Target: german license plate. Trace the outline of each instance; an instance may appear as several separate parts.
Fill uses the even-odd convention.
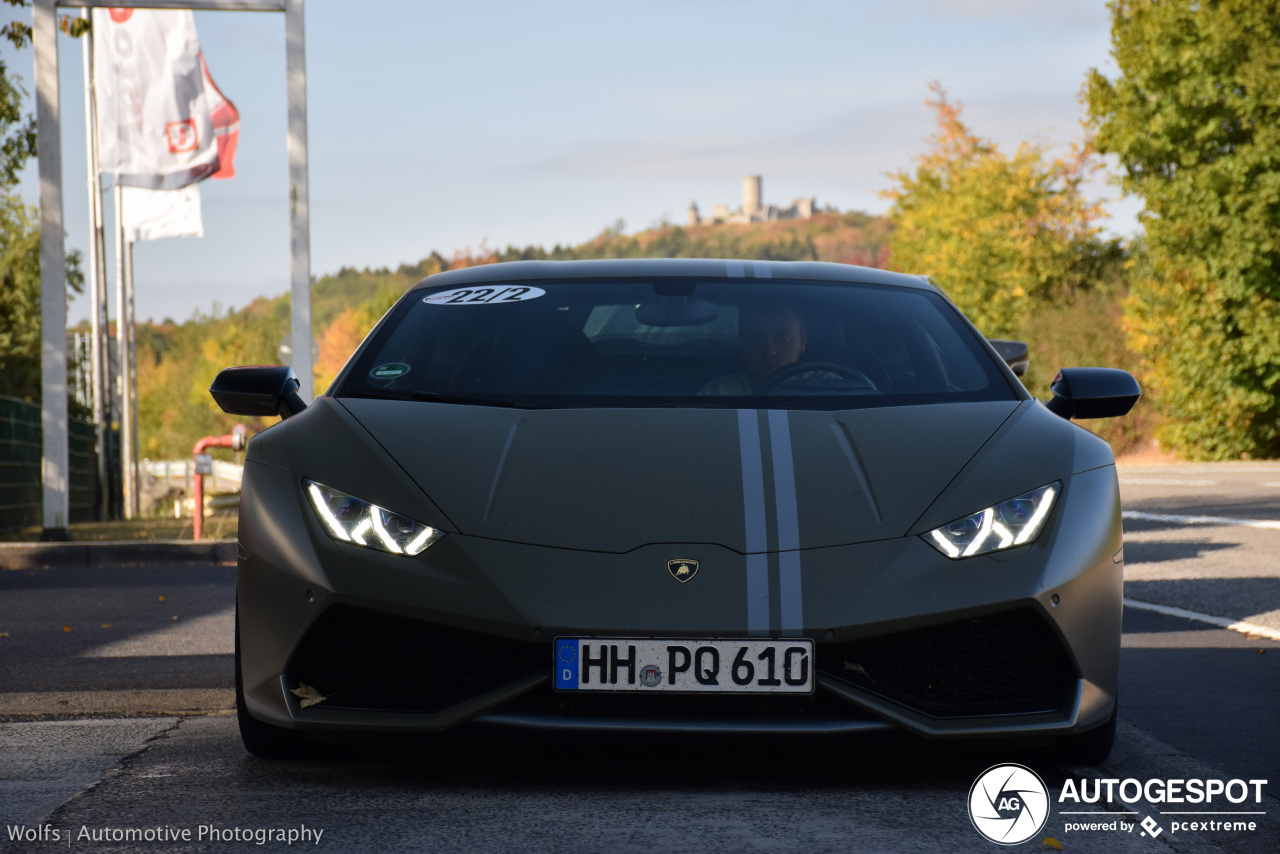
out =
[[[808,639],[697,639],[556,638],[554,646],[554,688],[568,691],[807,694],[814,692],[813,642]]]

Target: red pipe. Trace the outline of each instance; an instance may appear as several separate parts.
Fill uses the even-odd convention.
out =
[[[224,447],[240,450],[244,448],[246,443],[246,428],[241,424],[236,424],[232,433],[221,436],[207,436],[197,441],[193,448],[193,459],[207,448],[214,447]],[[203,476],[197,468],[194,478],[193,539],[198,542],[203,536],[203,503],[204,491]]]

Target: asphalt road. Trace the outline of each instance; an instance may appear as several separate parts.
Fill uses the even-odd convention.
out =
[[[1052,793],[1078,778],[1266,779],[1271,781],[1253,832],[1175,832],[1151,803],[1138,803],[1135,815],[1107,815],[1102,821],[1159,819],[1163,831],[1155,840],[1135,830],[1070,831],[1066,805],[1055,805],[1043,832],[1071,851],[1276,851],[1280,836],[1280,641],[1146,609],[1154,604],[1280,631],[1280,528],[1243,524],[1280,520],[1280,464],[1223,464],[1121,470],[1126,514],[1126,545],[1126,620],[1122,660],[1120,733],[1116,753],[1100,768],[1063,768],[1045,753],[986,746],[945,751],[906,740],[832,742],[826,739],[557,737],[466,732],[356,750],[320,746],[308,761],[273,763],[247,757],[238,742],[232,706],[231,626],[235,571],[224,567],[0,572],[0,671],[0,848],[6,851],[233,851],[289,848],[285,843],[256,844],[252,832],[311,833],[293,843],[344,851],[991,851],[969,823],[964,801],[977,774],[996,762],[1019,761],[1040,772]],[[192,841],[111,841],[111,833],[146,828],[192,833]],[[23,822],[30,833],[43,817],[46,840],[9,841],[10,827]],[[248,841],[208,839],[208,826],[220,833],[250,832]]]

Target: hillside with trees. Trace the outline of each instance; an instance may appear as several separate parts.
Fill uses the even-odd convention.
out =
[[[856,212],[825,211],[807,220],[691,226],[665,225],[629,235],[613,225],[583,244],[473,249],[444,256],[435,251],[418,262],[393,269],[344,269],[315,281],[313,288],[313,327],[319,351],[314,367],[315,389],[324,390],[373,325],[404,291],[427,275],[449,269],[522,260],[569,260],[638,257],[716,257],[787,261],[814,260],[890,268],[895,226],[893,219]],[[290,298],[260,298],[242,309],[198,314],[184,323],[147,324],[139,327],[139,418],[141,454],[152,459],[187,457],[195,440],[205,435],[226,433],[238,419],[220,412],[206,391],[218,370],[229,365],[277,362],[277,348],[288,333]],[[1071,364],[1128,365],[1119,324],[1124,256],[1118,245],[1099,242],[1089,245],[1092,256],[1075,275],[1089,278],[1090,284],[1056,282],[1031,291],[1029,308],[1013,326],[999,325],[1002,334],[1026,337],[1032,344],[1032,371],[1027,380],[1034,393],[1047,397],[1047,384],[1056,368]],[[965,271],[936,261],[930,269],[958,300],[971,290]],[[1102,432],[1125,447],[1141,438],[1130,424],[1103,425]],[[249,420],[250,431],[260,430],[275,419]],[[908,254],[907,244],[899,241],[897,251]],[[923,269],[915,258],[910,271]]]

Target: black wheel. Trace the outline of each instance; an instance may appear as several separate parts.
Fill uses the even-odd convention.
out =
[[[1112,714],[1105,724],[1077,735],[1067,736],[1059,739],[1056,745],[1056,751],[1063,762],[1069,765],[1096,765],[1104,761],[1111,753],[1115,740],[1117,717],[1117,712],[1114,707]]]
[[[294,758],[302,755],[304,740],[300,733],[260,721],[252,717],[247,710],[244,695],[241,662],[241,645],[237,606],[234,643],[235,651],[235,685],[237,718],[242,742],[249,753],[262,758],[273,759]]]
[[[831,373],[845,379],[853,380],[873,391],[879,391],[873,381],[862,370],[836,362],[820,361],[801,361],[781,368],[760,381],[759,394],[768,394],[783,383],[792,378],[806,373],[819,372]]]

